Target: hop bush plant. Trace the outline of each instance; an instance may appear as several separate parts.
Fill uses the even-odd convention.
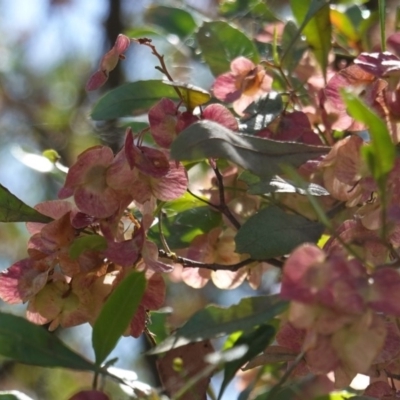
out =
[[[370,20],[363,13],[363,5],[337,7],[329,1],[290,1],[294,21],[285,22],[264,2],[220,2],[221,19],[198,24],[188,12],[169,7],[168,13],[183,13],[193,22],[181,36],[194,38],[193,46],[215,78],[209,90],[174,80],[173,73],[151,39],[120,34],[85,87],[88,91],[100,89],[130,46],[145,46],[154,56],[155,65],[165,79],[126,83],[102,96],[94,106],[92,117],[99,120],[116,119],[139,113],[146,115],[147,127],[137,130],[133,122],[127,127],[122,148],[116,153],[103,144],[86,149],[69,168],[57,198],[29,207],[2,186],[0,193],[0,217],[3,222],[25,221],[30,235],[26,256],[0,274],[0,298],[9,304],[27,303],[26,320],[1,312],[0,354],[27,364],[94,371],[93,389],[76,394],[71,398],[113,399],[99,387],[99,376],[127,383],[113,373],[107,358],[122,335],[137,338],[144,333],[154,344],[150,354],[163,354],[156,363],[163,388],[132,389],[139,398],[162,398],[161,391],[172,399],[206,399],[210,377],[219,370],[225,371],[217,399],[236,375],[242,383],[241,399],[397,399],[397,380],[400,375],[400,252],[400,163],[396,153],[400,140],[399,127],[400,33],[382,34],[380,46],[372,49],[362,31]],[[152,334],[151,313],[163,307],[166,290],[165,278],[169,273],[195,290],[211,280],[219,289],[233,289],[247,281],[255,291],[269,270],[278,270],[278,293],[245,297],[227,309],[209,304],[161,342]],[[87,323],[93,325],[94,362],[90,362],[37,326],[48,324],[49,331]],[[358,373],[370,376],[370,385],[362,392],[349,387]],[[223,349],[213,349],[210,339],[229,336]],[[244,29],[249,18],[256,24],[256,37]],[[385,26],[385,6],[380,2],[380,26]],[[192,224],[179,226],[179,219],[189,215]],[[22,331],[30,332],[30,340],[21,339]]]

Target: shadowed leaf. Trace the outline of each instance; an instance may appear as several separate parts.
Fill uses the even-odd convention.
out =
[[[297,167],[309,160],[325,154],[329,151],[329,147],[308,145],[300,143],[282,142],[236,133],[215,122],[209,121],[201,121],[193,124],[180,133],[171,148],[171,158],[182,161],[194,161],[209,158],[224,158],[231,161],[261,177],[270,177],[283,171],[280,166],[287,165]]]
[[[261,260],[284,255],[290,253],[294,248],[303,243],[308,242],[317,242],[323,232],[324,228],[321,223],[311,221],[301,216],[286,213],[276,206],[272,206],[262,210],[247,220],[242,226],[235,238],[237,252],[250,254],[251,258]]]
[[[328,58],[331,47],[331,27],[330,16],[329,1],[325,0],[304,0],[300,1],[296,0],[291,0],[291,7],[294,15],[298,23],[301,24],[299,30],[305,35],[306,39],[322,69],[323,73],[326,79],[326,71],[328,64]]]
[[[61,342],[58,337],[50,333],[42,327],[31,323],[23,318],[9,314],[4,313],[0,313],[0,354],[21,363],[46,367],[59,367],[80,370],[96,371],[97,367],[91,362],[74,352]]]
[[[107,247],[107,243],[106,239],[102,236],[98,235],[88,235],[86,236],[82,236],[75,239],[71,245],[69,249],[69,254],[72,260],[76,260],[84,252],[88,250],[92,250],[97,251],[105,250]]]
[[[239,304],[226,308],[214,305],[207,306],[205,309],[199,311],[190,318],[183,327],[179,328],[175,333],[149,352],[153,354],[164,352],[184,345],[188,343],[217,337],[230,334],[234,332],[241,331],[247,332],[252,330],[255,326],[266,323],[285,310],[287,303],[274,296],[257,296],[242,299]]]
[[[206,399],[211,376],[214,372],[205,360],[206,356],[213,353],[213,348],[209,340],[200,342],[191,343],[176,349],[172,349],[158,359],[156,364],[160,379],[166,392],[171,398],[179,395],[179,400],[201,400]],[[188,382],[202,372],[205,374],[193,384],[188,387]],[[186,391],[182,393],[186,386]],[[207,373],[203,372],[208,369]]]
[[[7,188],[0,184],[0,222],[34,222],[47,223],[52,221],[52,219],[40,213],[36,210],[27,205],[10,192]]]
[[[224,377],[219,394],[218,399],[221,399],[223,393],[229,383],[234,377],[237,371],[247,362],[264,350],[273,338],[275,334],[275,329],[269,325],[261,325],[252,332],[248,334],[242,334],[234,344],[233,348],[244,346],[247,348],[246,352],[239,358],[226,363],[224,369]]]

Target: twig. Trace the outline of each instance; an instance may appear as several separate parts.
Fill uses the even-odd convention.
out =
[[[206,377],[210,376],[214,371],[217,367],[214,365],[207,365],[207,366],[192,377],[189,378],[182,387],[173,394],[172,400],[178,400],[187,392],[201,380]]]
[[[278,393],[281,388],[293,372],[298,365],[303,359],[305,354],[305,352],[301,352],[296,358],[278,382],[271,390],[268,394],[268,400],[273,400],[273,399]]]
[[[152,51],[152,54],[156,56],[160,62],[160,66],[156,66],[155,68],[165,75],[170,82],[174,82],[174,81],[167,68],[164,59],[164,55],[159,54],[155,46],[151,44],[152,40],[148,38],[140,38],[136,39],[131,39],[142,45],[148,46]],[[184,97],[180,91],[177,87],[173,86],[174,89],[177,94],[182,101],[184,101]]]
[[[225,201],[225,191],[223,181],[223,177],[217,166],[212,166],[213,169],[217,179],[219,193],[219,197],[220,203],[217,207],[218,210],[225,215],[235,228],[239,230],[241,226],[230,210]]]
[[[250,258],[239,262],[235,264],[228,265],[215,263],[205,263],[193,260],[173,254],[169,254],[163,250],[159,249],[159,257],[171,259],[175,262],[181,264],[185,268],[200,268],[207,269],[215,271],[220,270],[225,270],[234,272],[245,266],[254,262],[266,262],[278,268],[283,268],[283,262],[279,260],[274,258],[263,260],[257,260]]]
[[[199,196],[194,193],[189,189],[187,189],[187,191],[190,195],[203,202],[209,206],[218,210],[218,208],[219,206],[214,204],[203,198]]]
[[[162,215],[162,210],[160,210],[158,216],[159,221],[158,225],[159,227],[159,233],[161,242],[166,254],[172,254],[164,235],[162,221],[163,213]]]

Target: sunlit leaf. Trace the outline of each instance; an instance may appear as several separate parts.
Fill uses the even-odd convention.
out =
[[[210,305],[194,314],[187,322],[172,335],[155,348],[149,352],[153,354],[167,351],[172,348],[176,348],[184,345],[188,343],[217,337],[230,334],[237,331],[249,332],[256,326],[262,324],[266,324],[276,316],[285,310],[287,303],[274,296],[257,296],[242,299],[239,304],[226,308],[214,305]]]
[[[180,211],[179,212],[168,217],[164,217],[162,221],[162,230],[165,238],[170,247],[176,249],[188,247],[194,238],[198,235],[208,232],[215,227],[219,226],[221,222],[221,214],[212,210],[207,206],[195,207],[194,207]],[[152,240],[159,241],[159,226],[157,223],[149,230],[148,237]]]
[[[171,148],[171,158],[182,161],[196,161],[208,158],[224,158],[231,161],[261,177],[271,177],[282,172],[281,166],[286,165],[297,167],[309,160],[327,153],[330,148],[322,146],[315,146],[291,142],[282,142],[236,133],[213,121],[201,121],[193,124],[180,133]]]
[[[301,216],[293,214],[287,214],[278,207],[272,206],[261,210],[255,215],[251,217],[242,225],[235,238],[237,252],[250,254],[252,258],[261,260],[289,254],[294,248],[303,243],[308,242],[317,242],[322,234],[324,229],[323,225],[317,222],[311,221]]]
[[[356,396],[352,393],[345,391],[336,391],[329,394],[321,396],[316,397],[314,400],[344,400],[348,399],[357,400],[375,400],[377,399],[367,396]]]
[[[330,17],[329,0],[304,0],[300,1],[296,0],[291,0],[290,2],[293,13],[297,21],[300,26],[299,30],[305,35],[306,39],[323,71],[325,78],[328,64],[328,58],[331,47],[331,26]]]
[[[93,327],[92,340],[97,365],[101,365],[106,359],[117,343],[121,336],[127,329],[130,321],[135,314],[145,291],[147,282],[143,272],[136,272],[134,271],[124,278],[108,298],[101,311]]]
[[[283,112],[284,107],[281,95],[271,92],[252,103],[245,110],[246,117],[242,119],[239,127],[241,131],[245,131],[249,133],[257,132],[266,127]]]
[[[145,19],[148,23],[156,25],[160,27],[169,33],[174,34],[180,37],[185,37],[193,33],[197,26],[197,25],[192,15],[188,12],[181,8],[178,8],[160,5],[155,5],[148,7],[148,8],[145,14]]]
[[[126,30],[125,34],[129,37],[134,38],[140,38],[152,36],[160,37],[164,34],[162,30],[152,26],[140,26],[138,27],[134,27],[127,30]]]
[[[330,9],[330,17],[332,25],[335,27],[337,31],[344,35],[347,39],[353,42],[357,42],[359,39],[359,35],[357,31],[353,25],[351,20],[345,13],[340,11],[336,9]]]
[[[194,197],[190,193],[186,192],[183,196],[175,200],[167,202],[163,205],[163,210],[167,212],[168,215],[175,215],[176,213],[199,207],[204,207],[205,203],[199,198]],[[206,198],[203,199],[206,200]]]
[[[146,80],[127,83],[120,86],[110,91],[100,98],[94,107],[91,116],[95,120],[107,120],[141,114],[145,112],[159,100],[164,97],[174,99],[179,99],[179,98],[173,87],[165,85],[162,80]]]
[[[92,363],[70,349],[56,336],[50,333],[43,327],[35,325],[21,317],[4,313],[0,313],[0,354],[21,363],[46,367],[57,367],[81,370],[96,371],[97,367]]]
[[[314,183],[309,183],[305,186],[299,186],[294,182],[290,180],[282,178],[278,176],[268,181],[261,181],[249,184],[248,192],[251,194],[281,193],[297,193],[302,195],[306,195],[308,193],[313,196],[326,196],[331,195],[326,189],[319,185]]]
[[[40,213],[23,202],[14,195],[6,188],[0,184],[0,222],[38,222],[47,223],[51,221],[52,219]]]
[[[296,67],[297,67],[304,53],[307,49],[307,44],[298,34],[298,29],[296,25],[293,21],[288,21],[285,26],[282,36],[282,41],[281,45],[284,53],[290,47],[290,51],[287,52],[285,57],[282,61],[282,66],[289,71],[291,71]]]
[[[386,51],[386,36],[385,32],[386,28],[386,12],[387,14],[386,0],[378,0],[379,23],[380,28],[381,44],[380,42],[381,46],[383,52]]]
[[[370,146],[365,147],[363,154],[367,162],[376,181],[382,185],[384,185],[384,180],[387,175],[392,169],[395,161],[396,153],[396,148],[392,141],[386,124],[365,104],[353,94],[342,91],[342,95],[347,107],[349,114],[355,119],[364,123],[368,126],[371,142]]]
[[[189,110],[193,110],[196,106],[202,105],[208,102],[211,98],[210,93],[205,90],[201,88],[187,83],[180,82],[162,81],[166,84],[178,88],[183,97],[184,103]]]
[[[197,33],[197,39],[204,59],[215,76],[221,74],[230,70],[230,65],[231,61],[240,56],[250,59],[255,63],[258,63],[260,58],[256,46],[246,35],[226,22],[220,21],[205,22],[201,27]]]

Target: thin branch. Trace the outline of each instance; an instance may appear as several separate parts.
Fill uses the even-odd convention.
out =
[[[223,177],[217,166],[212,166],[213,169],[217,179],[219,193],[219,197],[220,203],[217,207],[218,210],[225,215],[235,228],[239,230],[241,226],[239,222],[234,216],[227,205],[225,199],[225,190],[223,182]]]
[[[194,193],[189,189],[187,189],[187,191],[190,195],[194,197],[198,200],[203,202],[209,206],[218,210],[218,208],[219,206],[214,204],[203,198],[199,196]]]
[[[301,352],[286,371],[279,381],[271,390],[268,394],[268,398],[269,400],[273,400],[278,393],[279,391],[288,379],[295,369],[303,359],[305,354],[305,352]]]
[[[215,271],[222,270],[230,271],[234,272],[245,266],[254,262],[265,262],[270,264],[278,268],[282,268],[284,263],[280,260],[274,258],[263,260],[257,260],[250,258],[241,261],[235,264],[228,265],[215,263],[205,263],[193,260],[173,254],[169,254],[163,250],[159,249],[159,257],[166,258],[170,259],[177,263],[181,264],[185,268],[200,268],[207,269]]]
[[[158,222],[159,229],[159,233],[161,242],[166,253],[167,254],[172,254],[164,235],[162,221],[163,214],[161,209],[158,214],[159,224]]]
[[[151,43],[152,41],[151,39],[147,38],[140,38],[136,39],[131,39],[142,45],[148,46],[152,51],[152,54],[156,56],[160,62],[160,66],[156,66],[155,68],[165,75],[170,82],[174,82],[174,81],[168,70],[164,60],[164,55],[159,54],[155,46]],[[182,101],[184,101],[184,97],[180,91],[177,87],[173,86],[174,89],[177,94]]]

